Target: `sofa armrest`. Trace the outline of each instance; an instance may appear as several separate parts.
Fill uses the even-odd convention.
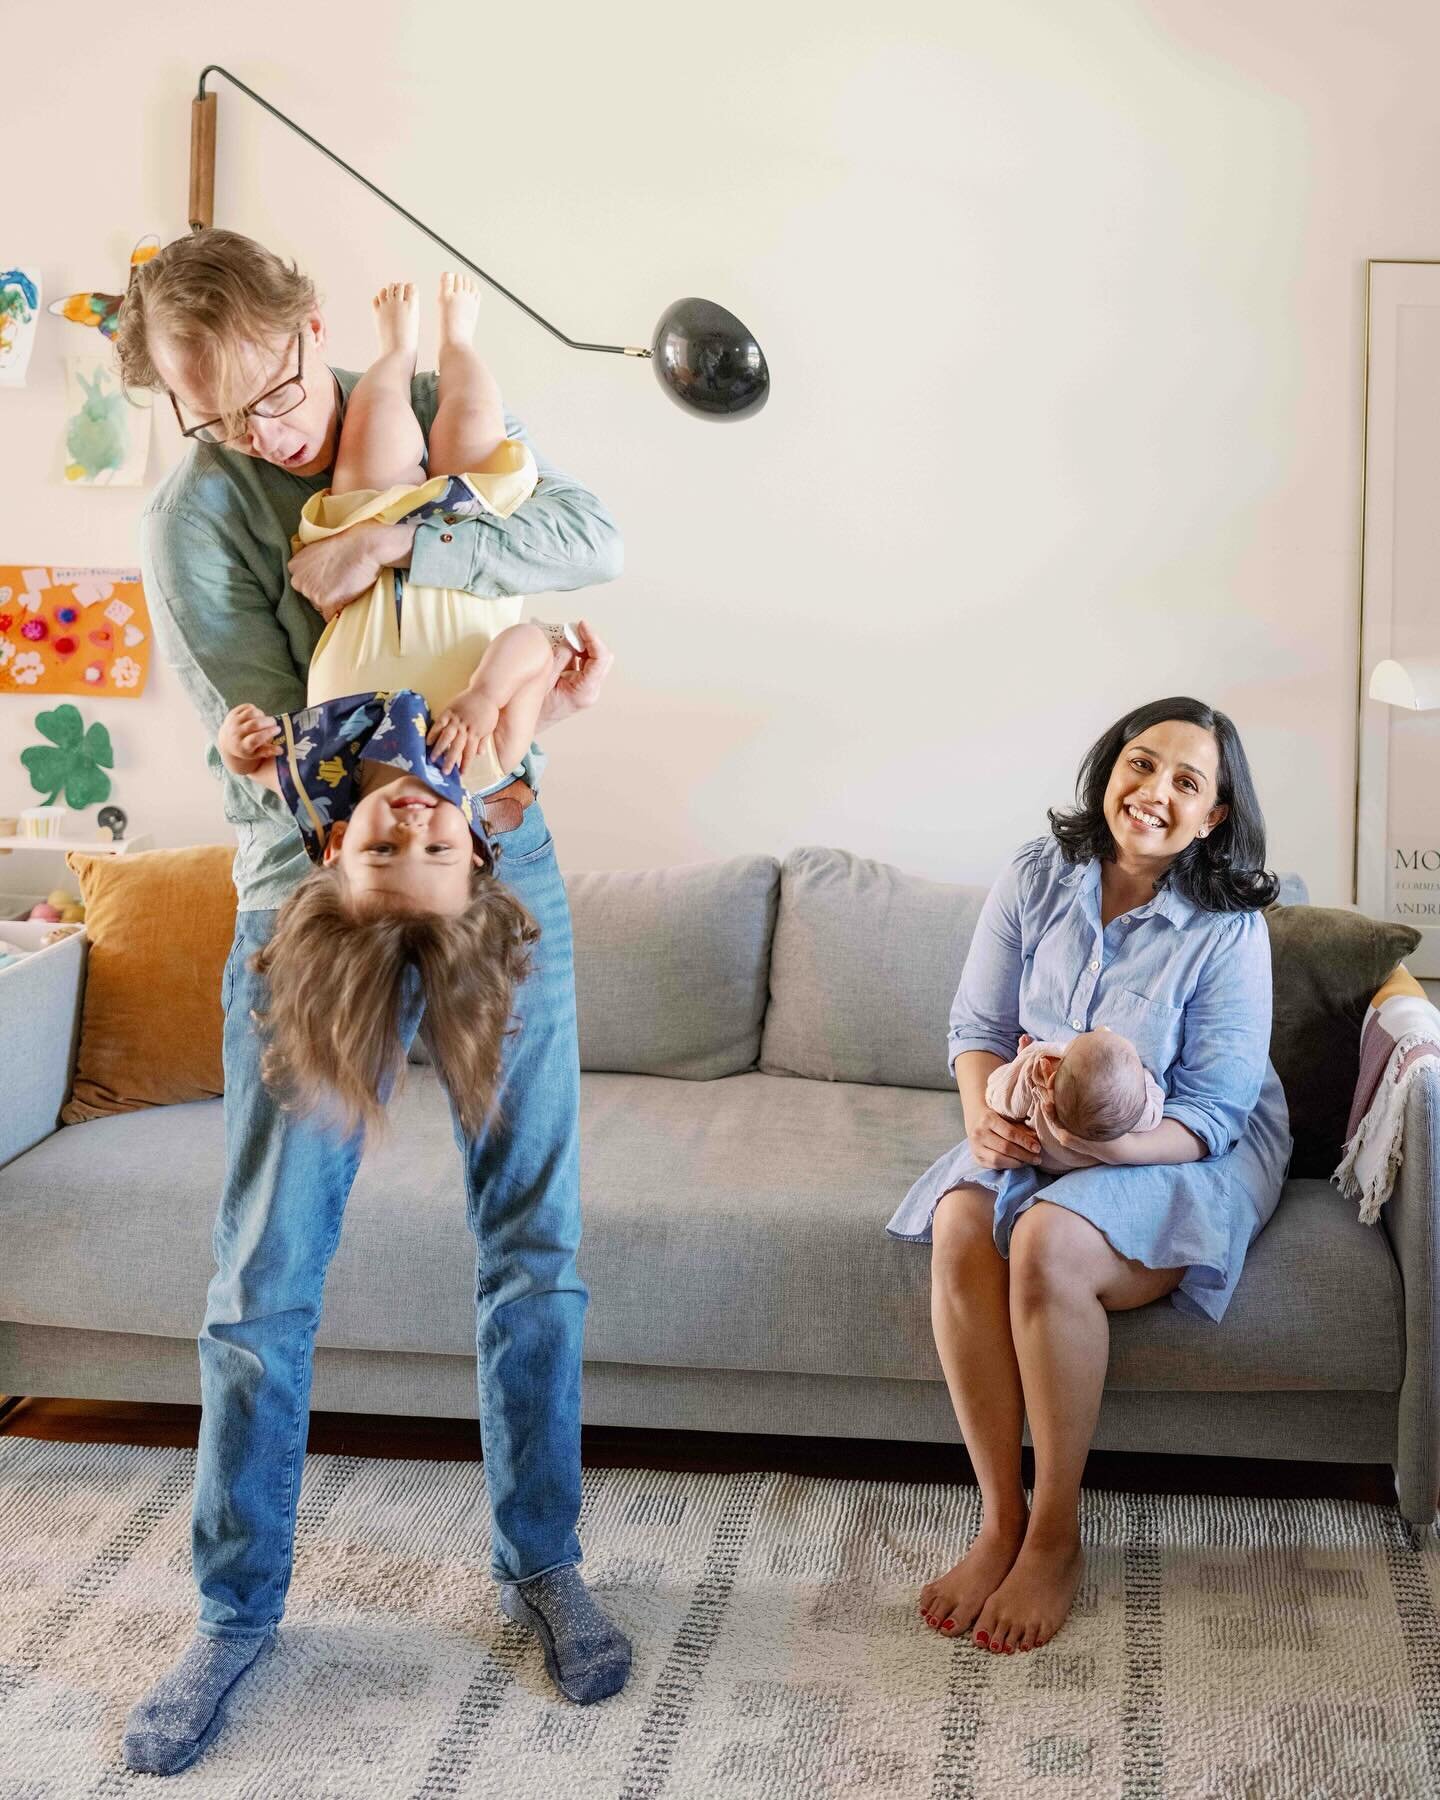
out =
[[[0,1108],[0,1168],[57,1130],[60,1111],[70,1093],[79,1038],[86,965],[86,938],[79,932],[0,973],[0,1065],[7,1073],[6,1105]]]
[[[1403,1142],[1403,1161],[1391,1196],[1381,1214],[1401,1274],[1404,1291],[1406,1355],[1400,1398],[1396,1475],[1400,1510],[1413,1528],[1426,1531],[1433,1522],[1440,1485],[1440,1066],[1429,1060],[1417,1074],[1407,1095]]]

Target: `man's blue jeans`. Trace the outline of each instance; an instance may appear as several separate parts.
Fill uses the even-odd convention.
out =
[[[250,1013],[266,1008],[265,984],[247,965],[274,928],[274,911],[241,911],[224,979],[227,1176],[214,1235],[216,1264],[199,1345],[203,1406],[193,1511],[193,1567],[201,1598],[199,1631],[212,1636],[263,1634],[279,1622],[290,1580],[295,1520],[308,1427],[312,1355],[325,1278],[361,1155],[362,1144],[279,1108],[259,1077],[259,1044]],[[477,1355],[482,1449],[493,1523],[492,1573],[518,1581],[579,1560],[581,1357],[587,1294],[574,1266],[580,1231],[578,1180],[578,1061],[569,910],[549,833],[536,802],[515,829],[498,837],[500,874],[542,928],[532,972],[515,996],[519,1031],[508,1039],[498,1123],[468,1142],[457,1125],[469,1223],[476,1240]],[[421,1023],[418,987],[406,1042]]]

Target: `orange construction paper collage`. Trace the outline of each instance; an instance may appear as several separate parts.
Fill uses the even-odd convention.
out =
[[[0,694],[100,694],[113,698],[136,698],[142,693],[149,667],[151,628],[138,569],[0,566]]]

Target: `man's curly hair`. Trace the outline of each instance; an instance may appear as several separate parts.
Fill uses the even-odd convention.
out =
[[[155,339],[163,339],[192,363],[198,377],[214,395],[229,434],[243,430],[247,372],[240,353],[248,346],[295,335],[319,307],[318,295],[311,279],[254,240],[223,228],[210,228],[175,240],[147,262],[136,266],[119,315],[114,348],[125,386],[158,391],[165,387],[151,355]]]

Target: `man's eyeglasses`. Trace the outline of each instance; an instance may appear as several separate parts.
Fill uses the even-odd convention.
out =
[[[306,391],[303,383],[304,327],[297,334],[298,365],[296,375],[262,394],[244,409],[244,414],[268,418],[280,417],[295,409],[305,399]],[[186,428],[174,393],[167,389],[182,436],[208,444],[221,444],[241,434],[227,433],[222,420],[217,418]]]

